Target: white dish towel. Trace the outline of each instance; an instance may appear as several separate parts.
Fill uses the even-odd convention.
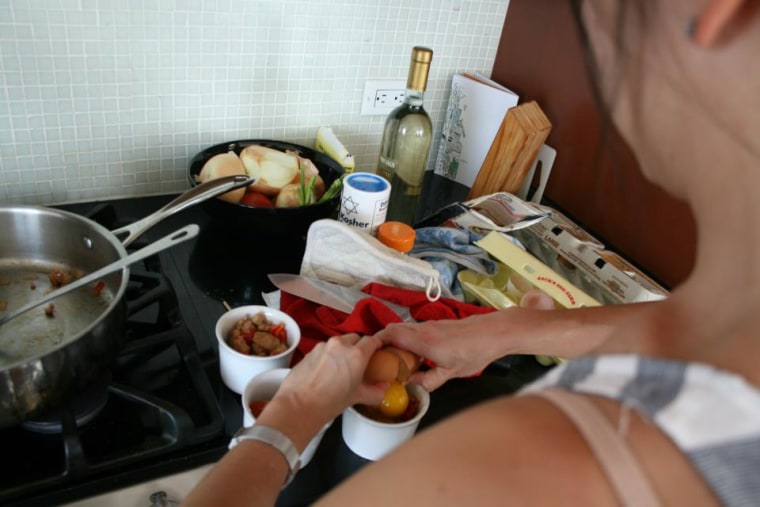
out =
[[[427,261],[411,257],[386,246],[374,237],[333,219],[323,219],[315,222],[309,227],[305,252],[299,274],[336,283],[340,285],[360,289],[370,282],[376,282],[395,287],[424,292],[430,301],[434,301],[441,297],[453,297],[448,287],[440,283],[440,273]]]

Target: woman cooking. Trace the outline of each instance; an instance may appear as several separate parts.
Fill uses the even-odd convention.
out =
[[[432,390],[450,378],[476,372],[493,359],[509,353],[547,354],[572,358],[517,396],[492,400],[451,417],[425,431],[387,457],[362,469],[319,501],[328,505],[411,505],[516,504],[553,505],[751,505],[760,499],[760,369],[760,311],[760,136],[760,14],[757,2],[737,0],[644,0],[637,2],[591,0],[573,2],[605,110],[636,153],[645,177],[691,206],[699,232],[694,272],[666,300],[655,303],[546,312],[526,309],[510,309],[457,321],[391,325],[375,336],[338,336],[317,347],[294,370],[256,422],[282,433],[300,451],[323,424],[352,403],[378,403],[385,386],[361,384],[363,371],[373,351],[388,342],[433,360],[438,366],[412,378]],[[289,470],[277,448],[254,440],[242,442],[226,455],[188,498],[186,505],[273,505]]]

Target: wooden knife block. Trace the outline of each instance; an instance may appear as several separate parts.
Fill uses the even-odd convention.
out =
[[[519,191],[526,175],[537,158],[538,152],[551,131],[551,123],[535,101],[531,101],[509,109],[506,114],[467,197],[469,199],[498,192],[508,192],[514,194]]]

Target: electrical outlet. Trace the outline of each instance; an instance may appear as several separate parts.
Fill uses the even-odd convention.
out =
[[[405,81],[386,80],[366,81],[365,83],[361,111],[361,115],[386,115],[403,102],[406,85]]]

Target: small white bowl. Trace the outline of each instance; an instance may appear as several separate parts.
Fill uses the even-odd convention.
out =
[[[241,394],[251,378],[265,371],[280,368],[288,368],[300,340],[301,335],[299,326],[289,315],[279,310],[265,306],[251,305],[234,308],[224,313],[216,323],[215,332],[219,345],[219,360],[221,377],[226,386],[237,394]],[[288,350],[275,356],[264,357],[244,354],[235,350],[227,343],[227,339],[237,321],[249,315],[252,316],[262,312],[268,320],[276,324],[284,322],[287,335]]]
[[[255,418],[250,409],[250,402],[269,400],[274,397],[279,387],[291,370],[288,368],[282,368],[264,372],[256,376],[248,382],[242,394],[243,424],[246,428],[252,426],[255,422]],[[332,423],[330,420],[310,442],[300,455],[301,465],[302,468],[309,464],[313,457],[326,431]]]
[[[422,386],[415,384],[409,384],[407,388],[412,396],[416,397],[420,402],[417,414],[411,419],[402,423],[385,423],[373,420],[361,414],[353,407],[347,408],[342,415],[342,435],[344,441],[351,451],[363,458],[374,461],[379,459],[413,437],[422,418],[429,409],[430,401],[430,395]]]

